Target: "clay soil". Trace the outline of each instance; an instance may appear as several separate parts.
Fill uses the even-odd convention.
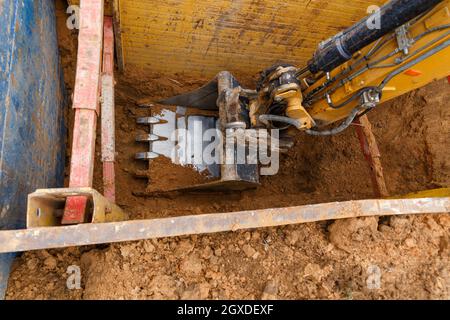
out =
[[[10,278],[7,299],[302,299],[450,299],[450,218],[447,214],[435,215],[351,219],[263,229],[95,246],[27,252],[16,259]],[[235,193],[207,194],[178,194],[166,196],[140,197],[134,194],[149,188],[167,188],[201,182],[204,178],[191,169],[176,166],[161,158],[155,159],[150,169],[150,181],[136,178],[135,173],[147,169],[147,162],[134,160],[134,154],[145,150],[145,144],[135,142],[135,136],[146,129],[136,124],[136,117],[149,115],[151,109],[139,107],[138,102],[151,102],[196,88],[209,79],[193,79],[186,75],[161,75],[130,68],[123,74],[116,76],[117,203],[128,212],[133,219],[138,219],[269,208],[355,199],[373,198],[368,167],[362,155],[356,135],[352,128],[337,136],[321,138],[297,133],[294,147],[282,157],[278,175],[262,177],[259,189]],[[450,133],[449,84],[442,80],[380,106],[368,115],[380,148],[388,190],[392,196],[434,188],[450,186],[450,158],[448,154]],[[75,34],[60,33],[60,40],[67,87],[73,89]],[[69,290],[66,285],[67,269],[71,265],[80,266],[82,274],[81,290]],[[95,177],[95,188],[102,191],[101,164],[97,158]],[[375,269],[380,271],[380,286],[370,286],[376,278]],[[243,77],[244,84],[252,85],[252,79]]]

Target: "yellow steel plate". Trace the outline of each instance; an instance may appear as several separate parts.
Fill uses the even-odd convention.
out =
[[[122,48],[125,67],[134,66],[167,74],[185,73],[197,76],[212,76],[223,70],[228,70],[238,75],[252,75],[276,62],[283,61],[293,63],[300,66],[305,64],[315,50],[319,42],[343,30],[365,16],[369,6],[384,4],[383,0],[290,0],[286,1],[274,0],[177,0],[160,1],[147,0],[118,0],[119,7]]]

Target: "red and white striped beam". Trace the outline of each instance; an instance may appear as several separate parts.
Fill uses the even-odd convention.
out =
[[[104,0],[82,0],[80,7],[80,27],[78,41],[77,66],[73,103],[75,114],[70,170],[69,187],[75,188],[80,187],[92,187],[95,155],[95,144],[97,119],[99,112],[101,73],[102,56]],[[75,224],[85,222],[86,210],[88,206],[88,198],[83,196],[67,197],[62,224]]]

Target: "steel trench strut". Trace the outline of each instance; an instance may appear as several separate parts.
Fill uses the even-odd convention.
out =
[[[22,230],[0,231],[0,253],[24,251],[53,248],[139,240],[146,239],[221,232],[264,227],[269,227],[357,217],[416,214],[434,214],[450,212],[450,197],[442,197],[438,198],[421,198],[386,200],[363,200],[299,206],[293,207],[224,213],[194,215],[159,219],[101,223],[81,224],[69,226],[43,227]]]
[[[379,198],[380,197],[385,198],[389,197],[389,194],[386,185],[381,162],[381,155],[367,115],[364,115],[354,120],[355,128],[360,144],[362,152],[369,166],[371,179],[375,197]]]
[[[80,13],[81,17],[81,22],[78,40],[78,45],[76,79],[74,91],[73,106],[75,110],[75,116],[71,157],[69,187],[75,188],[80,187],[91,187],[93,182],[93,172],[95,157],[95,151],[96,129],[100,98],[99,97],[101,78],[100,79],[102,55],[104,0],[83,0]],[[67,197],[62,224],[73,224],[85,222],[89,198],[81,196]]]
[[[115,202],[115,173],[114,169],[115,155],[115,136],[114,95],[114,43],[113,18],[104,16],[104,21],[103,60],[101,112],[101,148],[103,167],[103,193],[106,198],[113,203]]]

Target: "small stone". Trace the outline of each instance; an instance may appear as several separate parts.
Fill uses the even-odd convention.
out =
[[[404,243],[407,247],[412,248],[416,246],[416,241],[412,238],[407,238],[404,242]]]
[[[26,261],[26,264],[29,270],[35,270],[37,268],[38,264],[38,260],[35,258],[31,258]]]
[[[120,251],[122,256],[125,258],[129,256],[131,252],[131,248],[128,246],[122,246],[121,248],[120,246]]]
[[[312,278],[316,280],[316,281],[320,281],[324,278],[328,276],[332,269],[332,267],[328,266],[322,269],[318,264],[310,263],[305,267],[303,277],[306,278]]]
[[[131,291],[131,292],[133,295],[137,295],[141,290],[142,289],[138,286],[134,287]]]
[[[54,290],[55,286],[55,283],[53,282],[49,282],[45,287],[46,290]]]
[[[294,230],[294,231],[289,232],[286,238],[286,240],[287,244],[292,245],[294,245],[299,241],[300,237],[300,233],[298,231]]]
[[[180,266],[180,269],[185,273],[192,276],[199,275],[202,273],[203,268],[202,263],[198,256],[194,254],[193,254],[183,260]]]
[[[254,254],[255,256],[256,250],[254,248],[247,244],[243,246],[242,249],[246,255],[246,256],[250,258],[251,256],[252,258]]]
[[[321,271],[321,269],[319,265],[313,263],[309,263],[305,268],[303,277],[312,277],[316,279],[317,279]]]
[[[215,256],[220,257],[222,254],[222,250],[219,248],[215,250],[214,251]]]
[[[438,232],[442,229],[441,228],[437,222],[435,220],[433,216],[429,216],[425,218],[425,222],[428,226],[430,230],[432,230],[436,232]]]
[[[261,236],[259,232],[256,231],[252,233],[252,239],[253,241],[257,241],[260,240]]]
[[[334,250],[335,248],[335,246],[331,243],[329,243],[326,247],[324,251],[327,253],[328,253]]]
[[[209,261],[210,261],[211,265],[217,265],[219,261],[219,258],[216,256],[212,256]]]
[[[439,246],[441,254],[441,255],[446,253],[445,252],[449,249],[449,238],[443,236],[440,240]]]
[[[273,280],[269,280],[266,284],[263,292],[261,296],[261,300],[276,300],[279,298],[277,297],[278,291],[278,286],[277,282]]]
[[[328,227],[330,242],[338,248],[347,252],[351,252],[355,247],[354,242],[372,241],[377,235],[378,231],[378,220],[374,217],[365,217],[363,218],[358,218],[337,220]]]
[[[204,300],[208,298],[211,286],[208,283],[204,282],[206,283],[201,283],[190,288],[189,288],[182,293],[181,298],[183,300]]]
[[[155,251],[155,246],[149,241],[144,241],[143,247],[145,251],[145,252],[150,253]]]
[[[389,225],[397,231],[398,232],[407,229],[410,225],[411,224],[407,217],[401,216],[392,216],[389,221]]]
[[[177,284],[176,280],[172,277],[167,275],[156,275],[151,281],[147,289],[153,294],[153,299],[178,299],[179,297],[177,293]]]
[[[390,226],[386,225],[380,225],[379,227],[379,231],[383,233],[387,233],[391,231],[393,229]]]
[[[207,259],[208,259],[213,255],[213,251],[210,246],[207,246],[203,249],[202,254],[202,258]]]
[[[194,247],[194,245],[192,241],[188,240],[183,240],[179,242],[177,247],[175,250],[175,255],[178,256],[182,256],[188,254],[193,251]]]
[[[57,265],[57,261],[54,257],[50,256],[44,260],[45,269],[50,270],[52,270],[56,269]]]

